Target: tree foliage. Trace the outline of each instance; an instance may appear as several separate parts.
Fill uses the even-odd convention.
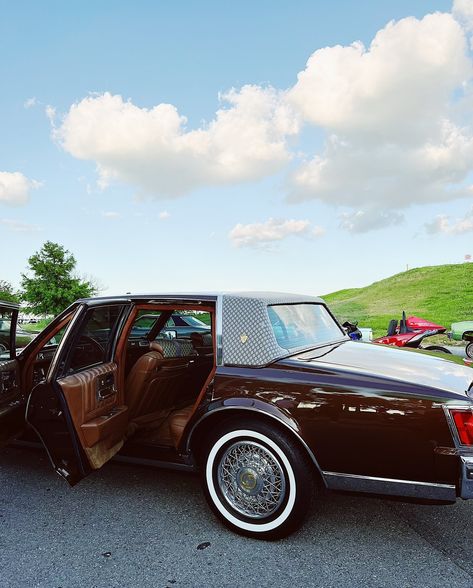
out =
[[[0,300],[19,303],[19,295],[14,289],[12,285],[8,282],[0,279]]]
[[[23,289],[21,297],[27,305],[27,311],[39,314],[58,314],[78,298],[90,297],[97,292],[97,288],[91,281],[81,279],[75,274],[76,260],[72,254],[59,244],[47,241],[38,252],[34,253],[28,260],[28,266],[29,274],[22,274],[21,285]]]

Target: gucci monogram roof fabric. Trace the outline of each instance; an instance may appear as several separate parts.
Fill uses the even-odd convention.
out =
[[[224,294],[222,298],[222,332],[223,364],[230,365],[263,366],[289,354],[289,350],[282,348],[277,342],[269,318],[267,310],[268,305],[279,304],[310,303],[322,303],[323,301],[319,298],[294,294],[268,293],[249,293]],[[297,351],[292,348],[291,352]]]

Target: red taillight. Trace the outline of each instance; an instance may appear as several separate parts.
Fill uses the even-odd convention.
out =
[[[465,410],[451,409],[450,412],[454,420],[460,441],[464,445],[473,445],[473,412],[470,410]]]

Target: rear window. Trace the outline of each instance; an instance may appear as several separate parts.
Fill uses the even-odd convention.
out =
[[[283,348],[288,350],[322,344],[341,339],[345,334],[323,304],[305,303],[303,304],[275,305],[268,306],[268,314],[277,343]]]

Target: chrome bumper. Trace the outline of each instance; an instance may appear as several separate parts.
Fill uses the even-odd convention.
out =
[[[473,499],[473,457],[469,457],[461,456],[461,467],[460,490],[460,497],[463,499]]]

